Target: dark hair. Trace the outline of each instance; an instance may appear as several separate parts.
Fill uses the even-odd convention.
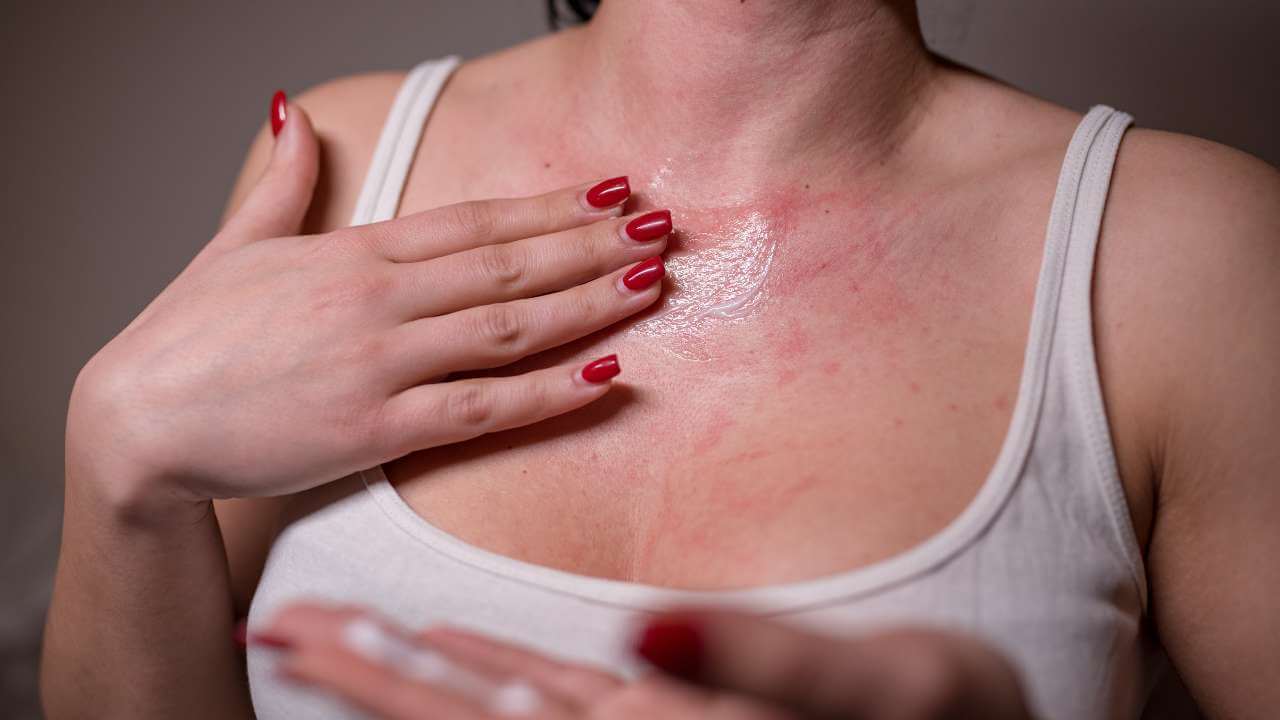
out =
[[[602,0],[547,0],[548,14],[548,20],[552,29],[559,29],[568,25],[584,23],[590,20],[599,6]]]

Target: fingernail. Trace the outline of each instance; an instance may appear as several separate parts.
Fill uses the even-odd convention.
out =
[[[623,283],[629,290],[640,291],[645,289],[662,279],[665,274],[665,267],[661,256],[655,256],[632,267],[623,277]]]
[[[293,642],[289,639],[282,636],[268,632],[255,632],[247,636],[247,641],[250,645],[281,649],[288,649],[293,647]]]
[[[233,638],[237,646],[244,649],[247,645],[247,621],[242,619],[237,622],[233,630]]]
[[[593,208],[602,209],[611,207],[622,203],[629,197],[631,192],[627,176],[621,176],[602,181],[588,190],[586,194],[586,202]]]
[[[274,94],[271,101],[269,114],[273,136],[278,136],[285,123],[287,111],[287,98],[284,90],[277,90]]]
[[[593,361],[585,366],[581,372],[583,379],[590,383],[602,383],[618,375],[621,369],[616,354],[612,354]]]
[[[639,242],[648,242],[662,237],[670,233],[672,226],[671,214],[669,210],[659,210],[642,215],[631,220],[625,227],[626,234],[633,240]]]
[[[702,632],[689,620],[667,618],[652,621],[641,633],[635,644],[635,652],[654,666],[673,676],[688,680],[696,680],[702,672],[705,651]]]

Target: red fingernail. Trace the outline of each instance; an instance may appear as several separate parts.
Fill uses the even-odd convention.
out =
[[[661,256],[655,256],[632,267],[623,277],[623,284],[629,289],[636,291],[644,290],[656,282],[662,279],[665,274],[665,267]]]
[[[244,649],[247,645],[247,621],[242,619],[236,623],[233,632],[233,638],[237,646]]]
[[[586,365],[581,372],[583,379],[591,383],[602,383],[618,375],[621,369],[616,354],[612,354],[596,360]]]
[[[586,201],[591,207],[603,209],[617,205],[625,201],[630,195],[629,181],[627,176],[621,176],[603,181],[588,190],[586,194]]]
[[[270,106],[270,119],[273,136],[277,136],[283,127],[286,119],[287,109],[287,100],[285,92],[281,90],[277,90],[273,95]]]
[[[670,233],[672,226],[671,214],[669,210],[660,210],[645,214],[635,218],[626,225],[625,231],[630,238],[638,242],[648,242],[662,237]]]
[[[702,633],[691,620],[666,618],[653,621],[643,630],[635,645],[635,652],[654,666],[673,676],[688,680],[696,680],[702,671],[705,650]]]
[[[268,632],[256,632],[248,635],[247,640],[248,644],[253,645],[281,649],[287,649],[293,647],[293,642],[288,638]]]

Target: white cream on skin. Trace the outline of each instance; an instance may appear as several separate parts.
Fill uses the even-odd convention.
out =
[[[537,711],[543,702],[537,689],[521,681],[496,682],[460,666],[443,655],[414,644],[373,620],[361,617],[348,622],[344,627],[340,636],[342,644],[352,651],[401,675],[448,689],[483,705],[488,711],[501,716],[516,716],[529,715]]]
[[[668,254],[665,262],[667,274],[671,279],[671,290],[664,296],[662,311],[635,324],[632,331],[666,340],[662,346],[677,356],[692,360],[710,360],[715,356],[708,336],[717,323],[751,317],[761,306],[766,298],[766,290],[778,243],[777,233],[763,213],[753,210],[740,213],[719,213],[727,216],[714,227],[704,230],[682,231],[681,247]]]

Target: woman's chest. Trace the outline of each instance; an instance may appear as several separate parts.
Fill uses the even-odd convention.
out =
[[[1004,439],[1015,399],[1043,238],[1041,210],[1010,214],[974,193],[898,193],[872,185],[836,192],[802,181],[736,200],[731,192],[714,202],[686,203],[677,178],[658,167],[633,176],[630,212],[670,206],[676,228],[666,254],[667,274],[662,301],[635,319],[519,364],[517,370],[619,354],[623,372],[607,398],[579,411],[526,428],[412,455],[386,468],[401,494],[421,517],[468,543],[517,559],[590,575],[690,588],[741,587],[807,578],[857,567],[904,550],[932,535],[962,511],[986,478]],[[523,181],[492,177],[461,158],[441,160],[462,173],[432,173],[428,164],[406,190],[404,212],[472,197],[518,194],[524,180],[536,187],[569,183],[536,177],[545,164],[516,150],[507,160]],[[573,168],[574,178],[600,168]]]
[[[792,234],[767,251],[768,267],[760,268],[758,248],[722,247],[696,235],[670,252],[667,298],[651,313],[523,364],[531,368],[618,352],[623,368],[619,387],[593,406],[541,424],[411,456],[389,466],[388,473],[410,506],[430,523],[470,543],[517,559],[585,574],[691,588],[738,587],[808,578],[867,564],[920,543],[958,515],[984,481],[1002,443],[1015,397],[1031,294],[1024,277],[998,287],[968,277],[953,261],[928,262],[850,233],[841,251],[817,252],[815,239]],[[752,277],[735,282],[726,255],[747,258],[735,267]]]

